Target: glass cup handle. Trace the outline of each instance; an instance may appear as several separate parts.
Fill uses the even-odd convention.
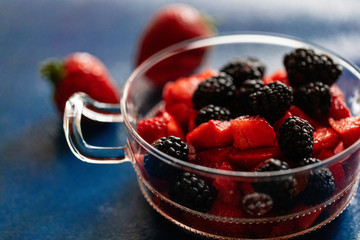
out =
[[[81,160],[89,163],[106,164],[112,164],[130,161],[128,153],[129,149],[127,145],[118,147],[100,147],[87,144],[83,137],[81,126],[81,119],[82,115],[92,120],[102,122],[123,122],[123,118],[120,111],[120,104],[108,104],[99,102],[94,100],[84,93],[75,93],[67,102],[65,108],[63,122],[63,126],[67,142],[73,154]]]

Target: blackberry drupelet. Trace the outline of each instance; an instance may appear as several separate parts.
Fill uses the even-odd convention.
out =
[[[331,171],[327,168],[314,169],[310,174],[309,173],[307,184],[305,188],[298,197],[307,205],[314,205],[322,203],[327,200],[332,196],[335,191],[335,181]],[[315,158],[303,158],[298,164],[298,166],[304,166],[316,163],[321,161]]]
[[[217,195],[217,191],[213,187],[208,185],[205,181],[194,174],[187,172],[183,172],[178,175],[170,185],[168,191],[170,199],[186,207],[202,212],[208,212],[210,209]]]
[[[321,82],[311,82],[307,84],[299,87],[294,91],[294,104],[299,107],[305,112],[310,115],[316,115],[327,114],[331,106],[331,102],[332,100],[329,86]]]
[[[231,103],[230,108],[231,112],[234,118],[241,115],[250,114],[249,103],[249,97],[253,92],[257,91],[263,87],[264,86],[264,82],[260,79],[248,79],[243,82],[240,87],[236,90],[234,99],[236,99]]]
[[[249,95],[249,107],[252,115],[259,115],[267,119],[271,124],[283,116],[288,109],[289,109],[293,102],[293,89],[278,81],[276,81],[266,85],[258,90]]]
[[[220,120],[225,121],[230,120],[231,115],[229,110],[226,108],[217,106],[210,104],[200,109],[195,119],[195,123],[197,126],[203,123],[207,122],[212,119],[215,120]]]
[[[213,104],[218,106],[227,107],[233,100],[235,92],[235,86],[233,83],[232,77],[224,73],[221,73],[217,76],[211,77],[200,83],[194,93],[192,99],[193,104],[195,109],[200,109],[205,106],[209,104]]]
[[[277,206],[290,204],[297,194],[298,190],[298,185],[296,180],[294,177],[286,175],[286,176],[276,178],[275,180],[269,181],[253,182],[252,185],[255,191],[260,193],[264,193],[268,195],[273,199],[274,205],[278,205]],[[267,160],[259,167],[254,171],[259,172],[264,172],[281,171],[290,169],[289,165],[285,162],[280,160],[271,158]]]
[[[152,146],[161,151],[171,156],[184,161],[188,161],[188,155],[189,151],[188,147],[180,138],[173,136],[163,137],[158,139],[152,143]],[[177,172],[176,168],[164,162],[153,155],[148,153],[144,157],[144,167],[148,174],[153,177],[164,180],[169,179],[174,176]]]
[[[317,54],[311,49],[299,48],[285,55],[284,59],[284,63],[288,76],[289,83],[293,86],[297,87],[305,84],[311,82],[320,81],[330,86],[336,81],[342,72],[341,66],[333,61],[330,57],[324,54]]]
[[[248,57],[248,58],[241,59],[243,58],[237,58],[229,62],[220,69],[221,72],[225,72],[233,78],[234,84],[238,87],[240,87],[243,82],[248,79],[260,79],[263,77],[265,70],[265,65],[257,59]]]
[[[286,119],[279,129],[278,145],[282,151],[289,160],[297,162],[300,160],[311,156],[313,148],[313,143],[314,139],[313,135],[314,133],[314,129],[307,121],[296,116],[294,116]]]

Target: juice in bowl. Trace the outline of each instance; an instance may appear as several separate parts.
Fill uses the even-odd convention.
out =
[[[136,69],[125,83],[119,107],[94,101],[84,94],[78,92],[67,102],[64,118],[64,127],[66,138],[73,153],[81,160],[92,163],[118,163],[130,161],[137,175],[139,186],[148,203],[162,216],[184,229],[202,236],[220,239],[285,239],[304,234],[317,229],[334,219],[345,209],[356,192],[359,178],[360,124],[358,94],[360,87],[360,70],[351,62],[328,50],[292,37],[257,33],[221,35],[184,42],[170,47],[153,56]],[[111,148],[87,145],[82,136],[80,122],[82,115],[90,119],[103,122],[124,122],[127,133],[127,142],[125,146]],[[171,75],[170,81],[161,89],[151,83],[151,77],[161,74],[161,66],[181,68],[182,63],[189,65],[187,60],[200,54],[204,59],[203,65],[190,75],[182,76]]]

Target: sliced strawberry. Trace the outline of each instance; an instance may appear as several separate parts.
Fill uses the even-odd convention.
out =
[[[287,235],[293,233],[295,225],[295,221],[293,219],[291,220],[282,221],[274,225],[270,234],[271,237],[279,237],[285,235]]]
[[[163,97],[165,104],[165,108],[167,112],[174,116],[184,129],[186,129],[188,125],[189,119],[192,113],[193,107],[192,100],[192,96],[198,85],[202,81],[203,81],[209,77],[216,75],[217,73],[215,70],[208,69],[200,73],[186,78],[180,78],[173,82],[169,82],[164,86],[163,93]]]
[[[159,138],[163,137],[172,136],[176,136],[184,139],[184,134],[181,127],[177,122],[171,115],[166,112],[164,112],[152,118],[140,120],[138,123],[138,132],[141,137],[146,141],[151,144],[152,143]]]
[[[226,204],[235,205],[239,204],[241,200],[241,197],[240,192],[238,186],[238,182],[233,179],[230,178],[225,176],[220,176],[215,178],[213,182],[213,186],[218,190],[218,194],[217,198],[221,201]],[[225,160],[219,168],[221,170],[232,171],[234,170],[230,164],[226,161]]]
[[[180,137],[183,141],[185,138],[184,133],[181,126],[180,125],[175,118],[170,115],[170,119],[167,125],[167,136],[175,136]]]
[[[281,69],[282,70],[279,70],[270,75],[266,76],[264,76],[262,80],[263,80],[265,85],[266,85],[272,82],[279,81],[283,83],[288,86],[289,86],[289,80],[288,82],[287,72],[285,70]]]
[[[333,156],[334,154],[332,150],[327,148],[325,148],[315,153],[313,153],[312,157],[316,158],[320,160],[324,160]]]
[[[308,121],[311,126],[315,129],[322,127],[324,127],[324,124],[322,123],[320,123],[306,114],[304,111],[297,107],[298,106],[292,105],[289,110],[290,112],[293,116],[297,116],[303,119]]]
[[[328,149],[332,151],[337,145],[341,139],[340,138],[340,137],[336,131],[329,127],[322,127],[324,128],[319,128],[314,131],[314,136],[313,153],[317,153],[324,149]]]
[[[231,127],[230,122],[226,121],[211,120],[206,123],[201,124],[192,131],[188,133],[186,137],[187,141],[191,144],[198,150],[209,148],[220,147],[231,145],[233,142]]]
[[[335,148],[333,150],[334,155],[339,153],[343,151],[345,148],[344,143],[343,141],[339,141],[339,142]]]
[[[253,148],[270,146],[274,146],[276,140],[276,136],[275,132],[273,128],[264,118],[251,116],[242,116],[235,119],[230,120],[232,132],[234,140],[234,146],[242,150]]]
[[[264,161],[270,158],[278,158],[282,154],[279,148],[275,146],[271,146],[273,147],[264,147],[244,150],[240,150],[233,147],[229,155],[229,162],[239,167],[244,170],[251,170]]]
[[[332,101],[330,109],[328,115],[328,117],[337,120],[344,118],[350,117],[351,115],[351,113],[349,109],[346,104],[345,99],[341,90],[337,85],[333,84],[330,88],[331,98],[332,96]]]
[[[278,133],[278,131],[281,126],[285,121],[288,117],[292,117],[294,115],[288,110],[287,110],[284,115],[283,117],[276,121],[273,125],[275,132]]]
[[[223,147],[219,148],[215,148],[207,149],[196,154],[196,162],[200,165],[201,165],[212,168],[220,168],[228,159],[231,147]]]
[[[343,119],[337,120],[330,118],[329,121],[330,126],[337,132],[340,134],[341,138],[344,142],[346,147],[350,146],[360,138],[360,116],[356,116],[358,117],[348,117]]]
[[[235,237],[243,236],[244,234],[248,234],[248,224],[241,224],[231,223],[228,221],[212,221],[208,226],[211,230],[211,231],[224,236]],[[214,203],[209,213],[210,214],[217,216],[229,218],[244,218],[245,215],[240,205],[241,204],[227,204],[217,199]]]
[[[334,178],[335,186],[335,191],[342,189],[345,183],[345,173],[341,163],[338,163],[330,167],[329,168]]]

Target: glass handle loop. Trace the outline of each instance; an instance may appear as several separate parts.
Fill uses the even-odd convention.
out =
[[[76,157],[85,162],[100,164],[112,164],[125,162],[130,160],[127,153],[129,150],[127,145],[118,147],[102,147],[90,145],[84,140],[81,128],[81,119],[83,115],[92,120],[102,122],[123,122],[123,118],[121,113],[119,104],[109,104],[98,102],[84,93],[76,93],[70,97],[66,104],[64,113],[63,124],[64,131],[67,142],[71,150]]]

